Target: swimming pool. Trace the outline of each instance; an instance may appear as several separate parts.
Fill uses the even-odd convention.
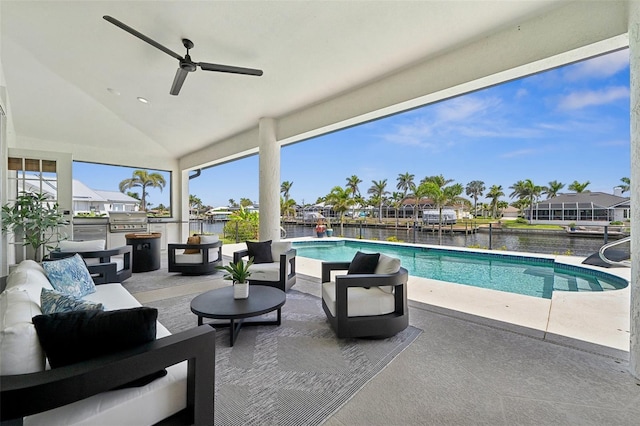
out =
[[[326,261],[350,261],[357,251],[372,253],[378,252],[400,258],[403,267],[408,270],[410,275],[455,283],[550,299],[553,291],[561,291],[598,292],[625,288],[628,284],[626,280],[606,273],[576,266],[560,264],[549,258],[540,258],[493,253],[484,253],[427,247],[419,247],[346,240],[336,241],[302,241],[292,243],[299,256]]]

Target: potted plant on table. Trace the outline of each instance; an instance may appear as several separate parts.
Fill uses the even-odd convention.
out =
[[[223,278],[226,280],[231,280],[233,283],[234,299],[244,299],[248,298],[249,292],[249,287],[248,278],[251,274],[249,268],[253,263],[253,258],[251,258],[245,263],[241,258],[237,263],[231,262],[225,266],[217,266],[216,268],[228,272]]]
[[[23,246],[31,246],[33,260],[40,262],[44,256],[43,249],[51,250],[55,247],[50,243],[59,241],[64,236],[60,231],[60,226],[68,224],[60,210],[57,202],[51,205],[45,194],[21,191],[15,201],[2,206],[2,232],[13,232],[16,243],[20,242]]]

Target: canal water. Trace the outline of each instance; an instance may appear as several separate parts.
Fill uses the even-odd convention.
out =
[[[573,236],[562,234],[541,234],[525,233],[511,234],[492,232],[490,243],[490,233],[485,231],[466,235],[464,233],[448,234],[443,231],[442,240],[443,245],[459,247],[488,248],[495,250],[506,250],[518,252],[526,252],[546,254],[565,254],[579,256],[588,256],[596,252],[604,243],[604,237],[595,237]],[[392,237],[401,242],[438,245],[438,234],[430,231],[418,231],[414,233],[412,229],[389,229],[349,227],[345,227],[343,236],[349,238],[359,238],[384,241]],[[282,227],[286,230],[287,238],[311,236],[315,236],[314,227],[287,224]],[[223,234],[224,221],[211,223],[192,224],[195,231],[201,224],[203,232]],[[337,225],[333,227],[335,236],[339,236],[341,228]],[[619,248],[628,248],[628,244]]]

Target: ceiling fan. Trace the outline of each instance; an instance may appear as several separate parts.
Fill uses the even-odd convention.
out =
[[[188,51],[194,47],[194,43],[188,39],[182,39],[183,46],[188,50],[184,57],[183,57],[157,42],[111,16],[106,15],[102,17],[107,21],[115,25],[164,52],[178,60],[179,64],[173,83],[170,90],[170,95],[178,95],[184,82],[188,73],[196,71],[198,65],[202,70],[260,76],[263,74],[263,70],[225,65],[202,62],[193,62]]]

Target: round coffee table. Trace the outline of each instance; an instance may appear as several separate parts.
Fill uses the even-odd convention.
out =
[[[198,325],[203,325],[203,318],[220,319],[229,320],[229,323],[206,323],[214,327],[230,327],[230,346],[233,346],[242,325],[246,326],[281,325],[281,308],[286,302],[285,292],[273,287],[258,285],[251,285],[248,299],[233,299],[233,286],[208,291],[194,298],[191,303],[191,311],[198,316]],[[244,319],[257,316],[271,312],[277,310],[277,320],[271,321],[244,321]]]

